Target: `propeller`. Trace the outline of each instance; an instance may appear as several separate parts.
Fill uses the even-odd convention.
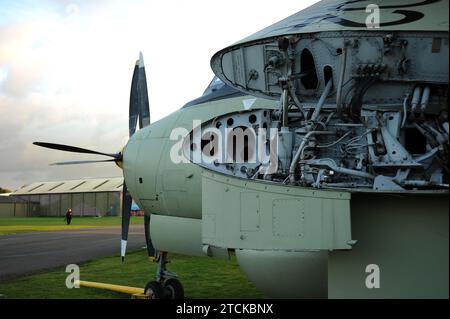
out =
[[[132,198],[128,191],[125,181],[123,185],[122,198],[122,215],[121,238],[121,259],[123,263],[125,261],[124,260],[126,252],[130,220],[131,214]]]
[[[140,129],[150,124],[150,113],[146,77],[143,55],[140,52],[139,58],[136,62],[133,74],[130,94],[129,115],[129,138],[135,133],[137,124],[139,124]],[[42,147],[62,151],[86,154],[90,154],[106,156],[112,158],[107,160],[73,161],[53,163],[49,165],[63,165],[84,164],[106,162],[114,162],[120,167],[122,167],[123,156],[121,152],[115,153],[106,153],[68,145],[43,142],[35,142],[32,144]],[[125,257],[129,230],[132,202],[132,198],[128,190],[126,183],[124,181],[122,193],[122,217],[121,240],[121,259],[123,263]],[[148,256],[154,255],[154,251],[149,230],[150,220],[150,216],[145,215],[144,220],[145,230],[145,234]]]
[[[59,162],[48,164],[52,166],[65,165],[84,164],[98,163],[107,162],[116,162],[116,160],[115,159],[112,159],[108,160],[93,160],[77,161]]]
[[[140,53],[139,58],[136,62],[133,74],[130,94],[129,113],[129,134],[130,138],[135,133],[137,123],[140,129],[150,124],[150,115],[148,94],[144,61],[142,53]],[[123,186],[122,225],[121,257],[123,263],[125,257],[128,237],[130,219],[132,199],[127,189],[125,181]],[[148,255],[152,256],[154,251],[149,231],[149,216],[145,216],[145,233]]]
[[[112,157],[116,160],[122,160],[122,154],[120,153],[105,153],[82,148],[68,145],[52,143],[40,142],[33,142],[34,145],[40,146],[46,148],[52,149],[69,152],[79,153],[92,154],[108,156],[108,157]]]
[[[135,133],[137,124],[139,121],[139,128],[147,127],[150,123],[150,118],[149,103],[145,70],[144,61],[142,53],[140,53],[139,60],[136,61],[136,63],[133,74],[132,81],[130,96],[129,115],[129,135],[130,137]]]

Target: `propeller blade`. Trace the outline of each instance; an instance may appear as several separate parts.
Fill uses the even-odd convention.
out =
[[[136,129],[136,127],[139,115],[138,87],[138,83],[139,67],[138,65],[139,61],[137,61],[134,70],[132,80],[131,90],[130,94],[129,115],[129,137],[130,137],[135,133]]]
[[[139,63],[139,74],[138,83],[139,105],[139,128],[147,127],[150,123],[150,117],[149,102],[146,75],[143,56],[142,52],[140,52]]]
[[[131,214],[132,198],[128,191],[125,181],[123,185],[122,198],[122,217],[121,240],[121,259],[123,263],[124,261],[126,252],[130,220]]]
[[[110,157],[112,157],[117,160],[121,160],[121,154],[119,153],[112,154],[95,151],[68,145],[58,144],[54,143],[38,142],[33,142],[33,144],[42,147],[57,150],[71,152],[77,153],[92,154],[102,155]]]
[[[129,135],[130,137],[135,133],[137,124],[139,121],[139,128],[142,128],[150,124],[150,118],[149,103],[147,86],[145,69],[143,57],[142,53],[140,53],[139,59],[136,63],[133,74],[132,81],[130,96],[129,115]]]
[[[108,159],[110,160],[95,160],[77,161],[58,162],[48,164],[52,166],[66,165],[70,165],[85,164],[93,163],[110,162],[114,162],[117,160],[113,159]]]
[[[144,217],[145,236],[147,249],[148,255],[149,257],[154,256],[155,252],[151,239],[150,232],[150,215],[145,214]]]

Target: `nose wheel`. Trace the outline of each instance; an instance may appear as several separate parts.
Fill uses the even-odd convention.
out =
[[[184,299],[184,289],[181,283],[178,279],[174,278],[170,278],[165,281],[163,285],[163,289],[165,294],[166,299]]]
[[[177,276],[176,274],[167,270],[166,265],[170,262],[167,258],[167,252],[157,252],[155,260],[157,264],[156,280],[148,282],[144,290],[145,294],[149,296],[150,299],[184,299],[184,289],[180,281],[176,278]]]

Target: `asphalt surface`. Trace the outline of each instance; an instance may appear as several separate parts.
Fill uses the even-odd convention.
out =
[[[109,256],[120,253],[120,246],[121,232],[120,227],[104,227],[102,228],[97,228],[48,232],[40,232],[0,236],[0,281],[10,280],[16,277],[74,263],[75,264],[85,262],[98,257]],[[129,235],[128,240],[127,251],[139,249],[145,246],[144,225],[130,225]]]

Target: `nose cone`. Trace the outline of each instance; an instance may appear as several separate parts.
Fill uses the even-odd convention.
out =
[[[156,209],[159,204],[158,198],[158,194],[156,190],[156,185],[161,154],[163,153],[164,142],[159,138],[154,138],[150,127],[145,127],[134,134],[128,142],[123,151],[123,160],[122,164],[124,177],[129,191],[136,202],[149,213]]]
[[[124,179],[130,193],[135,201],[138,197],[137,196],[135,170],[136,172],[136,159],[138,155],[139,151],[140,140],[136,139],[140,132],[136,132],[133,136],[131,136],[127,143],[124,147],[122,151],[122,161],[116,163],[121,169],[122,167]]]
[[[120,153],[119,152],[120,156],[120,159],[116,160],[115,163],[117,166],[123,170],[123,159],[124,147]]]

